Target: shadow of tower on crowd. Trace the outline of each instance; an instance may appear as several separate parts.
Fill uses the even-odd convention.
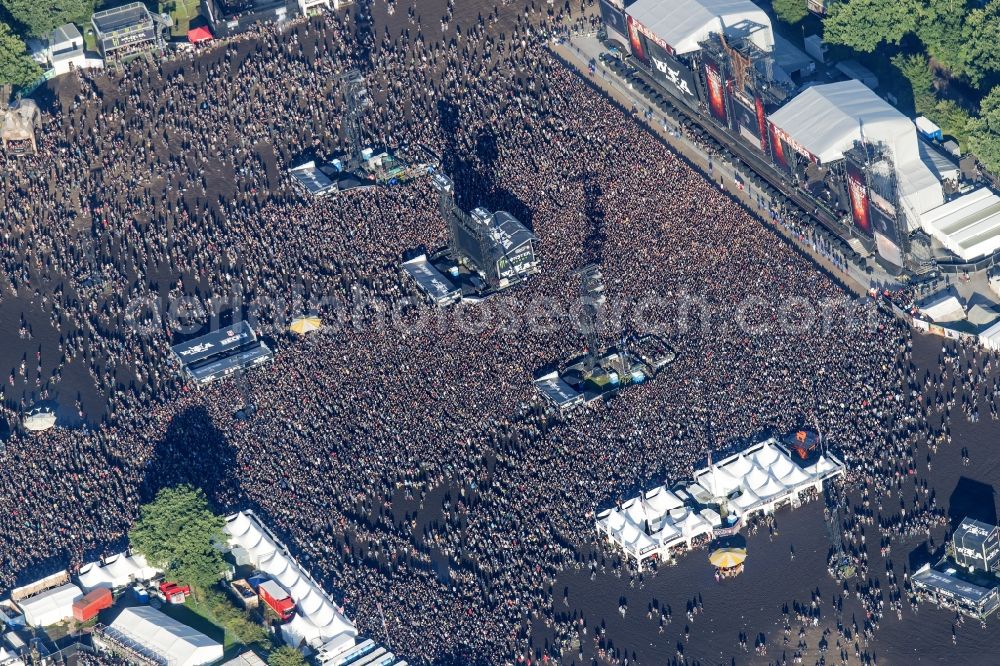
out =
[[[948,518],[951,529],[956,528],[964,518],[969,517],[991,525],[997,525],[997,513],[995,501],[995,491],[992,485],[963,476],[959,480],[948,501]]]
[[[439,124],[446,143],[442,161],[444,172],[453,180],[456,202],[466,211],[482,205],[492,211],[504,210],[514,216],[528,228],[534,230],[532,211],[520,197],[498,183],[496,177],[500,152],[496,129],[492,127],[480,129],[472,143],[471,152],[457,141],[457,137],[465,131],[459,107],[452,101],[442,100],[437,103]]]
[[[160,489],[181,484],[189,484],[204,491],[209,501],[219,508],[227,508],[236,504],[239,494],[236,454],[225,433],[219,429],[203,406],[193,406],[182,411],[173,417],[164,435],[154,446],[152,456],[147,466],[140,492],[142,502],[149,502]]]

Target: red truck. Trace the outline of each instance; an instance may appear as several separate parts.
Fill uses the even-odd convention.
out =
[[[104,588],[97,588],[92,590],[79,599],[73,602],[72,608],[73,616],[77,621],[85,622],[97,616],[100,611],[109,608],[113,605],[113,598],[110,589]]]
[[[276,613],[282,621],[287,621],[294,615],[295,603],[289,594],[280,586],[272,580],[268,580],[259,584],[258,589],[258,594],[262,601]]]
[[[185,602],[186,598],[190,593],[190,586],[166,581],[162,581],[159,586],[159,589],[166,601],[173,604],[181,604]]]

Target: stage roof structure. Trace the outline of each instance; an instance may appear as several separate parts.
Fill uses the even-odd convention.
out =
[[[991,254],[1000,248],[1000,197],[985,187],[958,197],[949,202],[924,213],[921,217],[922,228],[945,247],[966,262]]]
[[[572,388],[569,384],[559,377],[558,372],[551,372],[533,381],[537,391],[545,398],[559,409],[564,410],[584,403],[584,395]]]
[[[149,606],[136,606],[124,609],[109,626],[111,637],[129,639],[164,659],[166,664],[173,666],[199,666],[219,660],[223,657],[223,646],[206,635],[168,616],[164,613]]]
[[[774,38],[770,18],[761,8],[748,0],[638,0],[626,8],[626,13],[673,48],[676,54],[692,53],[701,49],[699,42],[704,41],[711,33],[721,34],[728,38],[747,37],[763,51],[770,52],[774,49]]]
[[[456,286],[429,262],[424,253],[402,263],[403,269],[411,276],[418,286],[437,306],[441,307],[456,302],[461,299],[461,289]]]
[[[308,193],[314,196],[324,196],[336,192],[338,188],[334,181],[318,167],[314,161],[310,161],[300,165],[289,169],[288,173],[292,176],[296,183]]]
[[[809,87],[768,117],[771,122],[822,163],[838,162],[858,139],[887,145],[894,163],[900,196],[911,230],[919,227],[922,214],[945,203],[943,191],[939,180],[930,166],[923,161],[919,147],[919,141],[914,123],[858,80],[840,82]]]

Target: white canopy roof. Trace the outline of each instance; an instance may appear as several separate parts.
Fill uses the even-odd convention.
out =
[[[43,627],[58,623],[72,616],[72,603],[83,596],[81,589],[75,584],[68,583],[16,602],[24,615],[26,624],[35,627]]]
[[[763,469],[767,469],[778,460],[781,454],[773,445],[769,440],[757,451],[753,455],[754,462]]]
[[[811,475],[820,476],[839,469],[843,469],[843,465],[833,461],[825,455],[820,455],[817,462],[807,468],[807,470]]]
[[[722,34],[731,37],[750,35],[751,40],[764,51],[771,52],[774,46],[774,38],[770,19],[764,11],[748,0],[638,0],[626,9],[626,13],[656,35],[674,49],[678,55],[700,50],[699,41],[704,41],[711,33]],[[764,27],[751,33],[747,21]]]
[[[739,477],[745,476],[753,466],[753,462],[747,459],[743,452],[740,452],[736,458],[725,464],[725,469],[732,474]]]
[[[806,482],[811,481],[810,477],[799,467],[793,464],[788,472],[780,477],[781,482],[788,487],[793,487]]]
[[[892,153],[901,200],[912,230],[920,224],[920,215],[943,204],[943,192],[939,181],[929,166],[922,161],[916,129],[912,121],[859,81],[852,80],[813,86],[805,90],[769,117],[772,123],[822,162],[827,163],[841,159],[843,155],[863,134],[867,140],[885,143]]]
[[[179,666],[198,666],[216,661],[223,657],[223,646],[190,626],[184,624],[149,606],[137,606],[124,609],[110,625],[111,629],[121,633],[153,652],[165,658],[168,664]]]
[[[1000,197],[986,188],[982,188],[956,198],[921,215],[921,227],[950,251],[967,261],[993,253],[1000,248]]]
[[[657,517],[683,505],[683,501],[664,486],[660,486],[652,491],[648,492],[644,495],[644,501],[647,507],[647,513],[653,513]]]
[[[643,528],[647,519],[645,507],[640,498],[634,498],[625,502],[622,506],[624,512],[630,521]]]
[[[988,348],[996,350],[1000,349],[1000,320],[998,320],[980,332],[979,337],[981,343]]]
[[[730,504],[736,508],[741,514],[746,512],[759,502],[760,498],[755,494],[749,488],[745,488],[740,496],[730,501]]]
[[[323,590],[301,568],[294,558],[257,523],[254,516],[241,512],[228,518],[224,530],[229,537],[229,546],[240,546],[246,549],[253,565],[265,572],[278,571],[277,575],[271,574],[297,603],[299,611],[292,621],[282,626],[283,633],[290,645],[297,646],[303,641],[313,647],[333,637],[342,634],[356,635],[356,628],[342,613]]]
[[[965,318],[965,310],[963,305],[957,297],[955,293],[949,291],[938,295],[917,306],[918,311],[935,322],[941,322],[961,320]]]
[[[764,499],[768,499],[785,493],[787,489],[783,483],[772,474],[768,475],[766,482],[760,486],[753,489],[757,495]]]
[[[87,564],[82,567],[78,577],[81,586],[86,592],[99,587],[116,588],[127,586],[132,582],[150,580],[160,571],[150,566],[142,555],[136,554],[131,556],[123,552],[105,559],[103,563],[99,560]]]
[[[712,497],[725,497],[734,491],[739,487],[740,483],[739,479],[729,472],[726,468],[713,465],[698,477],[698,483],[707,490]]]

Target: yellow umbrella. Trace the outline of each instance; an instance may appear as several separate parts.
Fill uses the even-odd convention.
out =
[[[304,335],[310,332],[315,331],[320,329],[322,323],[320,318],[315,316],[302,316],[293,320],[289,328],[293,332],[300,335]]]
[[[746,550],[742,548],[720,548],[711,553],[709,558],[711,563],[716,566],[723,569],[731,568],[743,563],[746,558]]]

